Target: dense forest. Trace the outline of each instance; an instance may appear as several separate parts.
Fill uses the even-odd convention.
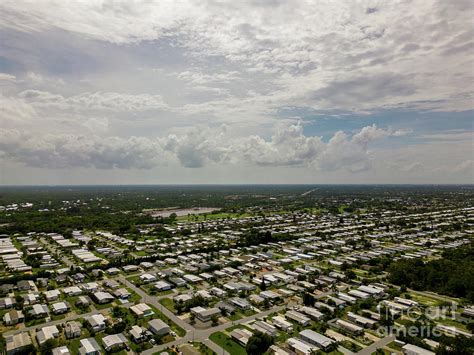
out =
[[[389,268],[389,281],[394,284],[409,287],[418,290],[424,290],[433,291],[438,293],[460,298],[464,298],[474,303],[474,242],[464,247],[446,251],[442,254],[442,258],[424,263],[421,259],[407,259],[399,260],[391,264]]]

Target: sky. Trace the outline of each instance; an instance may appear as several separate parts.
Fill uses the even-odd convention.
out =
[[[415,184],[474,183],[474,2],[469,0],[327,1],[254,0],[222,1],[213,0],[99,1],[1,0],[0,5],[0,185],[47,184],[266,184],[345,184],[400,183]]]

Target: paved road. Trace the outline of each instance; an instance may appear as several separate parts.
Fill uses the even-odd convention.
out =
[[[396,339],[396,335],[392,335],[385,337],[358,352],[357,355],[370,355],[377,350],[377,349],[382,348]]]
[[[233,325],[242,324],[260,317],[265,317],[275,312],[278,312],[285,309],[285,305],[274,307],[268,310],[231,322],[227,322],[223,324],[205,329],[197,329],[180,318],[161,304],[159,300],[170,297],[170,295],[158,296],[151,296],[122,276],[118,276],[117,279],[138,294],[143,302],[151,304],[157,308],[168,318],[186,331],[186,335],[166,344],[157,345],[141,353],[144,355],[151,355],[157,352],[164,350],[173,346],[177,346],[191,341],[202,342],[218,354],[229,355],[229,353],[209,339],[210,335],[215,332],[222,331]]]
[[[158,309],[167,317],[180,327],[186,331],[190,331],[194,329],[192,326],[178,317],[172,312],[162,305],[159,301],[164,298],[170,297],[170,295],[160,296],[157,297],[148,295],[147,293],[140,288],[136,286],[124,277],[120,276],[121,277],[116,278],[139,295],[144,303],[148,303],[152,305]]]
[[[222,331],[234,325],[242,324],[260,317],[265,317],[272,313],[282,311],[286,306],[278,306],[263,312],[259,313],[231,322],[227,322],[223,324],[205,329],[196,329],[188,324],[188,326],[192,328],[192,330],[187,332],[185,336],[172,342],[156,346],[143,352],[144,355],[151,355],[156,352],[158,352],[175,345],[180,345],[189,341],[203,342],[218,354],[222,354],[227,355],[227,352],[208,338],[214,332]],[[173,316],[169,318],[174,321],[177,317],[173,313]],[[211,343],[212,347],[208,345]]]

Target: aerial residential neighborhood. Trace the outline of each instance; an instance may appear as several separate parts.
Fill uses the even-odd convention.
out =
[[[474,0],[0,0],[0,355],[474,355]]]
[[[412,269],[466,257],[459,252],[473,250],[472,240],[474,208],[461,199],[430,206],[428,200],[401,210],[397,201],[391,201],[392,207],[360,207],[354,210],[348,206],[355,204],[346,196],[343,201],[334,198],[337,209],[283,207],[250,205],[237,212],[216,211],[205,214],[172,215],[152,217],[148,209],[137,217],[151,221],[126,231],[86,228],[68,230],[64,233],[34,231],[5,233],[0,236],[0,254],[2,259],[0,309],[4,350],[7,355],[32,352],[59,354],[141,353],[146,354],[178,353],[281,354],[432,354],[459,337],[472,342],[473,320],[472,275],[459,264],[464,290],[455,285],[439,293],[429,283],[425,286]],[[5,212],[3,216],[32,213],[32,207]],[[376,193],[371,199],[386,199]],[[456,282],[458,275],[446,276]]]

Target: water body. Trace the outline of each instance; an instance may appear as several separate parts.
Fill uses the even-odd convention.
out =
[[[151,216],[156,217],[168,217],[172,214],[174,213],[178,216],[186,216],[190,214],[198,214],[211,213],[214,211],[218,210],[218,208],[204,207],[195,207],[197,208],[175,209],[157,210],[150,213]]]

